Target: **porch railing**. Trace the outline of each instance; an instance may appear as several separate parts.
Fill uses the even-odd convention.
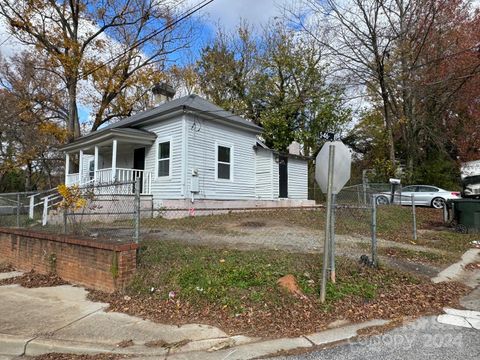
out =
[[[66,185],[69,186],[73,185],[77,185],[80,183],[79,178],[80,180],[80,176],[79,173],[75,173],[71,174],[68,174],[66,178]]]
[[[116,168],[115,177],[112,176],[112,168],[104,168],[96,171],[96,176],[86,175],[88,176],[82,175],[82,181],[80,181],[80,175],[77,173],[67,175],[67,186],[78,185],[82,186],[90,183],[107,184],[115,182],[133,182],[138,177],[140,177],[142,185],[141,194],[147,195],[151,195],[151,173],[148,171],[138,169]]]

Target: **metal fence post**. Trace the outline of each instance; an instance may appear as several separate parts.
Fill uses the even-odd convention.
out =
[[[16,227],[20,227],[20,194],[17,194],[17,200],[16,217]]]
[[[330,233],[330,264],[331,278],[332,284],[336,282],[335,259],[335,224],[336,202],[336,194],[332,194],[331,216]]]
[[[29,219],[33,220],[34,218],[34,210],[35,202],[34,204],[35,196],[36,195],[31,195],[29,201]]]
[[[135,211],[134,209],[135,217],[135,224],[134,239],[137,244],[139,242],[140,234],[140,217],[141,213],[140,208],[140,188],[141,186],[140,177],[135,178],[135,201],[134,199],[135,205],[134,204]]]
[[[67,234],[67,209],[65,208],[63,212],[63,233],[66,234]]]
[[[372,195],[372,211],[371,226],[372,254],[372,264],[373,266],[377,266],[377,239],[376,235],[377,229],[377,212],[376,195]]]
[[[449,219],[449,213],[447,204],[446,201],[443,207],[443,219],[444,223],[448,223]]]
[[[416,215],[415,198],[415,197],[412,193],[411,199],[412,203],[412,207],[413,225],[413,240],[416,241],[417,239],[417,232]]]
[[[42,226],[46,226],[48,221],[48,210],[49,196],[51,195],[47,195],[44,199],[44,203],[42,217]]]
[[[363,201],[366,206],[367,203],[367,184],[368,180],[366,176],[366,174],[367,170],[365,168],[362,172],[362,183],[363,197]]]
[[[329,158],[327,190],[327,202],[325,232],[323,261],[322,268],[322,277],[320,293],[320,299],[321,303],[325,303],[326,293],[326,288],[327,276],[329,257],[329,244],[331,220],[331,210],[332,190],[333,180],[334,168],[335,146],[330,144],[329,149]]]

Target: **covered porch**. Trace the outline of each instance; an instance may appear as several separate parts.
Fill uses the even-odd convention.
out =
[[[148,131],[126,128],[128,129],[105,129],[83,137],[61,149],[65,152],[65,184],[69,186],[76,185],[83,186],[133,182],[140,177],[141,185],[140,193],[146,195],[151,195],[151,186],[152,176],[151,172],[145,170],[145,159],[146,151],[155,141],[156,135]],[[134,187],[129,187],[133,192]]]

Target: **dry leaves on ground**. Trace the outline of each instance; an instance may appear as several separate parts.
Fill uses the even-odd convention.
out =
[[[69,354],[61,353],[49,353],[34,357],[34,360],[112,360],[125,359],[131,357],[130,355],[106,354],[84,355]]]
[[[471,271],[480,270],[480,263],[476,262],[477,263],[470,263],[464,266],[464,269],[468,271]]]
[[[414,317],[441,313],[443,307],[458,307],[458,299],[469,290],[459,283],[442,283],[438,284],[423,283],[411,284],[393,285],[391,289],[380,293],[373,301],[351,296],[324,306],[320,304],[316,296],[310,296],[305,299],[297,299],[293,301],[291,296],[272,304],[251,304],[240,314],[232,314],[229,310],[216,306],[204,306],[200,308],[187,302],[162,300],[153,296],[137,295],[126,297],[121,294],[109,294],[93,290],[88,296],[92,300],[110,303],[110,311],[122,312],[158,322],[179,325],[189,323],[201,323],[216,326],[231,334],[241,334],[253,336],[270,337],[298,336],[323,330],[333,321],[340,319],[346,319],[356,323],[372,319],[397,319],[403,317]]]
[[[0,286],[4,285],[17,284],[27,288],[45,287],[49,287],[62,285],[69,284],[55,274],[40,274],[32,270],[20,276],[12,278],[6,279],[0,281]]]
[[[9,272],[15,271],[14,267],[11,265],[7,263],[0,263],[0,273]]]

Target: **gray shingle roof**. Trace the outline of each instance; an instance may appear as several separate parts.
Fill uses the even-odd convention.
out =
[[[171,112],[181,109],[189,110],[200,115],[208,115],[232,124],[238,125],[262,132],[262,128],[249,121],[244,119],[225,110],[203,98],[197,95],[193,94],[170,101],[150,110],[142,112],[114,123],[102,129],[124,128],[127,127],[134,127],[138,126],[145,121],[150,120],[157,116],[166,115]]]

